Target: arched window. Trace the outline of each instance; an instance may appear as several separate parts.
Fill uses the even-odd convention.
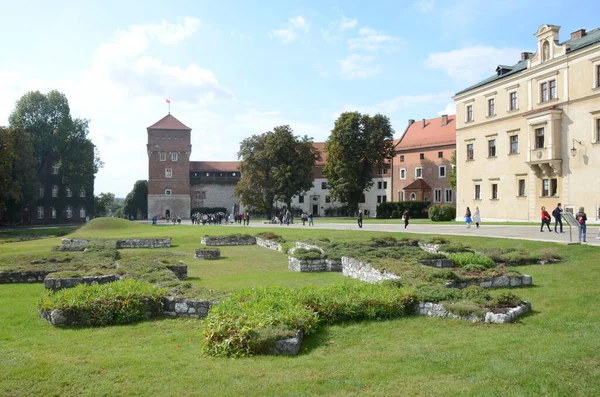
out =
[[[85,218],[86,216],[86,212],[85,207],[82,206],[80,209],[80,218]]]
[[[414,192],[410,194],[410,199],[411,201],[415,201],[416,199],[416,192],[415,194]]]
[[[66,209],[66,217],[69,219],[71,219],[73,215],[72,207],[71,206],[67,206]]]

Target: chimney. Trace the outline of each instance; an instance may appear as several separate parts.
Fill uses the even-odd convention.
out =
[[[408,126],[410,126],[416,121],[413,119],[409,119],[408,122]]]
[[[426,124],[426,120],[424,119],[422,119],[422,128],[425,128]]]
[[[521,61],[524,61],[530,59],[533,54],[529,52],[522,52],[521,55]]]
[[[586,35],[586,30],[584,29],[580,29],[576,31],[571,33],[571,40],[578,39],[579,39]]]
[[[448,117],[449,116],[445,114],[441,116],[441,124],[443,127],[447,125]]]

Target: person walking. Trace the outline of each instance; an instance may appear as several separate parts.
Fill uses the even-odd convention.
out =
[[[406,230],[409,223],[409,219],[410,217],[408,209],[407,209],[403,212],[402,217],[403,221],[404,219],[404,229]]]
[[[466,208],[465,218],[465,222],[467,226],[467,228],[470,228],[472,221],[472,215],[469,207]]]
[[[587,226],[586,224],[587,220],[587,216],[585,212],[584,211],[584,207],[579,207],[579,211],[576,215],[576,219],[578,222],[580,227],[579,228],[579,241],[582,242],[586,242]]]
[[[362,228],[363,222],[363,215],[362,210],[359,210],[358,215],[357,223],[359,228]]]
[[[555,219],[554,229],[555,233],[559,233],[557,229],[557,227],[560,223],[560,233],[564,233],[563,228],[562,218],[561,211],[562,213],[561,203],[558,203],[556,208],[553,210],[552,215]]]
[[[478,206],[476,206],[476,208],[472,218],[472,221],[476,224],[476,228],[478,229],[480,225],[478,224],[481,222],[480,213]]]
[[[311,213],[308,218],[308,225],[310,226],[314,226],[314,223],[313,214]]]
[[[540,232],[544,232],[543,228],[545,224],[547,227],[549,232],[551,232],[552,231],[550,225],[551,217],[549,213],[547,211],[545,206],[541,206],[541,227]]]

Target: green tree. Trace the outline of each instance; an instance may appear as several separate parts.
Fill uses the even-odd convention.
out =
[[[456,161],[456,151],[454,151],[451,157],[451,161],[452,167],[448,177],[448,182],[454,191],[456,191],[457,183]]]
[[[333,199],[345,203],[352,212],[356,212],[362,195],[367,190],[373,185],[372,177],[376,170],[386,167],[386,161],[391,159],[393,155],[393,137],[394,131],[388,118],[380,114],[374,116],[364,115],[358,112],[345,112],[335,121],[334,128],[325,144],[325,150],[327,154],[327,163],[323,170],[330,188],[330,194]]]
[[[4,207],[9,196],[9,191],[12,187],[12,179],[11,174],[14,157],[14,153],[12,139],[8,128],[0,127],[0,209]]]
[[[142,219],[147,219],[148,198],[147,200],[148,192],[148,182],[145,180],[138,180],[134,185],[133,190],[126,196],[124,204],[123,213],[128,216],[132,215],[134,218],[137,218],[138,211],[141,215]]]
[[[310,189],[313,183],[312,170],[319,155],[313,144],[312,139],[306,136],[295,136],[291,127],[286,125],[276,127],[271,131],[245,139],[241,144],[238,157],[241,161],[239,167],[242,176],[235,189],[235,193],[241,203],[259,212],[266,213],[270,219],[272,215],[274,200],[278,200],[286,204],[290,209],[292,198]]]
[[[107,216],[110,210],[114,203],[115,199],[115,195],[112,193],[101,193],[94,197],[94,217],[100,217]]]

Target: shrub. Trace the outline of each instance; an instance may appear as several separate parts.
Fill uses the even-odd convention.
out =
[[[462,296],[460,290],[453,288],[447,288],[441,285],[420,285],[415,288],[414,295],[416,300],[420,302],[433,302],[452,301],[456,301],[460,300]]]
[[[544,248],[539,251],[539,258],[544,261],[548,262],[549,261],[560,260],[563,258],[560,254],[558,249],[551,247],[547,248]]]
[[[448,311],[454,314],[461,316],[465,316],[474,315],[478,317],[484,317],[487,311],[486,309],[480,306],[476,303],[469,301],[460,301],[453,303],[445,303],[444,306]]]
[[[451,221],[455,220],[456,216],[456,209],[454,206],[446,204],[436,204],[429,207],[428,211],[429,219],[435,222],[447,221]]]
[[[462,270],[469,272],[481,272],[486,270],[487,268],[484,266],[479,264],[475,264],[471,263],[472,264],[468,264],[461,267]]]
[[[266,240],[269,240],[274,241],[280,243],[286,242],[285,238],[272,232],[263,232],[256,234],[256,237]]]
[[[455,274],[452,270],[446,269],[431,269],[433,270],[429,273],[425,275],[425,280],[429,282],[449,281],[457,279]]]
[[[321,251],[315,248],[308,249],[302,248],[297,248],[294,252],[293,256],[300,260],[313,260],[324,259],[326,256],[321,253]]]
[[[514,294],[510,292],[503,292],[492,300],[490,304],[491,307],[514,307],[518,306],[521,302],[521,298]]]
[[[166,291],[149,284],[134,280],[128,280],[98,285],[88,285],[80,284],[74,288],[60,290],[55,293],[48,293],[39,305],[39,309],[43,311],[59,309],[71,314],[78,316],[80,325],[91,326],[103,326],[130,323],[146,319],[153,315],[158,314],[162,307],[162,298],[166,295]]]
[[[492,300],[492,298],[488,291],[478,286],[469,286],[461,291],[463,299],[474,302],[481,305],[484,305],[488,303]]]
[[[444,252],[451,253],[472,252],[473,252],[471,248],[470,247],[459,242],[457,242],[453,243],[441,244],[439,247],[439,251]]]
[[[457,267],[461,267],[468,265],[479,265],[485,268],[490,268],[494,266],[495,262],[490,258],[484,255],[466,252],[457,253],[449,254],[448,257],[454,261]]]
[[[371,240],[374,244],[379,245],[390,245],[395,244],[399,241],[398,240],[392,236],[386,236],[382,237],[372,237]]]
[[[446,238],[438,236],[435,236],[425,240],[424,242],[431,244],[437,244],[441,245],[445,244],[449,244],[451,242]]]
[[[393,210],[391,213],[391,218],[397,219],[400,218],[401,214],[399,214],[397,210]]]

